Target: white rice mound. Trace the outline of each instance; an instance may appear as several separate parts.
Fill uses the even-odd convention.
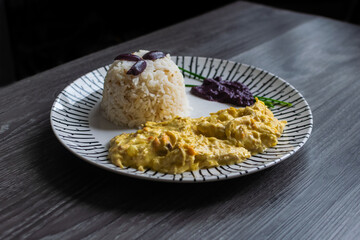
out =
[[[129,128],[139,127],[144,123],[148,121],[153,121],[158,122],[170,119],[177,116],[186,117],[189,113],[189,107],[187,97],[185,91],[184,79],[178,67],[171,59],[168,53],[166,57],[155,60],[146,60],[147,65],[145,70],[137,76],[126,74],[135,62],[123,60],[115,60],[109,69],[105,78],[104,83],[103,96],[101,104],[102,113],[108,120],[121,127],[131,127]],[[143,50],[139,50],[138,52],[132,53],[141,57],[149,51]]]

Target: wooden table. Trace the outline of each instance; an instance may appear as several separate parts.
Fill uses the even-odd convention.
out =
[[[301,14],[243,2],[237,2],[201,16],[81,58],[0,89],[0,239],[179,239],[360,239],[360,120],[360,27],[320,17]],[[297,153],[280,164],[260,172],[236,179],[202,184],[176,184],[145,181],[114,174],[90,165],[73,155],[58,142],[50,127],[49,114],[54,99],[65,86],[83,74],[110,63],[117,53],[134,51],[140,49],[160,49],[176,55],[191,55],[228,59],[257,66],[284,78],[302,93],[313,110],[314,126],[310,139]]]

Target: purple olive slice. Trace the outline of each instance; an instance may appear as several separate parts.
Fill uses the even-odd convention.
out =
[[[166,54],[160,51],[149,51],[151,52],[146,52],[148,53],[144,54],[142,58],[146,60],[154,60],[165,57],[166,55]]]
[[[114,58],[116,59],[113,60],[122,60],[133,61],[137,61],[141,60],[141,57],[138,56],[133,54],[127,53],[123,54],[121,54]]]
[[[139,60],[141,61],[137,61],[127,72],[127,74],[136,76],[137,75],[138,75],[144,71],[147,65],[145,61],[143,60]]]

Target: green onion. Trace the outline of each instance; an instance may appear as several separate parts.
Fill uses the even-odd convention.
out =
[[[278,100],[270,98],[259,96],[254,96],[254,98],[258,98],[260,100],[264,102],[267,107],[272,108],[274,107],[274,104],[278,104],[287,106],[291,107],[292,105],[291,103]],[[206,78],[202,76],[195,73],[193,73],[183,68],[179,67],[177,67],[181,70],[189,74],[201,79],[205,79]],[[186,84],[185,87],[195,87],[198,85],[194,85]],[[196,80],[198,80],[197,78]],[[200,79],[199,81],[201,81]]]
[[[201,79],[205,79],[206,78],[202,76],[191,72],[180,67],[179,68],[179,69],[189,74],[199,78]]]
[[[273,108],[274,106],[274,104],[272,102],[268,101],[263,101],[266,106],[270,108]]]
[[[279,103],[281,105],[293,106],[291,105],[293,104],[286,102],[270,98],[259,96],[254,96],[256,99],[256,97],[260,100],[265,101],[269,101],[275,103]]]

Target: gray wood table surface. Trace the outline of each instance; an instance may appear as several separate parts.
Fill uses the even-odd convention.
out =
[[[75,60],[0,89],[0,239],[217,239],[360,239],[360,93],[360,27],[321,17],[296,13],[244,2],[237,2],[206,14]],[[97,68],[110,63],[116,54],[134,51],[140,49],[157,49],[168,51],[173,55],[190,55],[228,59],[260,67],[285,79],[301,92],[311,107],[314,119],[314,127],[310,139],[297,153],[279,164],[260,172],[239,178],[217,182],[194,184],[175,184],[146,181],[118,175],[93,166],[76,157],[63,147],[53,134],[50,124],[49,115],[52,103],[61,90],[78,77]]]

